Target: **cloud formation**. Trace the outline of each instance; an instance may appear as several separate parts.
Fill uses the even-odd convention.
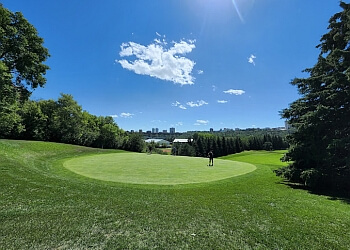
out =
[[[134,114],[122,112],[120,115],[120,117],[125,118],[131,118],[135,115]]]
[[[178,107],[181,109],[182,109],[186,110],[187,108],[179,102],[177,100],[176,102],[171,104],[173,105],[171,106]]]
[[[210,122],[207,120],[197,120],[196,123],[193,124],[197,126],[203,125],[206,125]]]
[[[227,94],[241,95],[245,93],[245,91],[244,90],[240,90],[228,89],[230,90],[222,91]]]
[[[118,115],[116,114],[112,114],[114,115],[110,115],[110,117],[114,118],[118,118]]]
[[[122,67],[141,75],[148,75],[163,80],[169,81],[183,85],[189,85],[194,84],[195,78],[191,75],[195,62],[183,56],[184,55],[191,52],[195,47],[195,40],[182,41],[178,42],[172,42],[173,45],[169,49],[165,48],[166,44],[165,40],[155,39],[154,42],[146,46],[133,42],[123,43],[121,46],[120,57],[127,57],[132,56],[137,58],[132,60],[120,59],[122,60],[116,60]]]
[[[252,53],[248,59],[248,62],[254,65],[255,67],[255,61],[253,60],[257,57],[254,55]]]
[[[229,101],[223,100],[217,100],[217,102],[223,104],[228,102]]]
[[[191,102],[187,102],[186,104],[191,107],[198,107],[209,104],[203,100],[199,100],[201,101],[197,101],[196,103],[192,101]]]
[[[196,107],[200,107],[204,105],[208,105],[208,103],[206,101],[202,100],[198,100],[195,102],[191,101],[186,103],[186,105],[192,108]],[[179,102],[177,101],[175,101],[175,102],[171,104],[171,105],[175,107],[180,107],[178,108],[183,109],[185,110],[188,108]]]

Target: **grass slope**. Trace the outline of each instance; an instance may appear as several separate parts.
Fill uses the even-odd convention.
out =
[[[215,181],[240,175],[248,173],[257,169],[254,165],[242,162],[223,160],[215,160],[215,166],[207,166],[208,159],[203,158],[176,156],[177,157],[154,154],[150,155],[137,153],[126,153],[122,154],[118,153],[117,154],[97,155],[81,157],[77,157],[64,162],[64,166],[74,172],[92,178],[108,181],[120,182],[138,184],[148,184],[167,185],[184,184],[208,182]]]
[[[63,162],[73,157],[116,152],[50,143],[0,140],[0,249],[49,249],[53,248],[68,249],[86,248],[101,249],[147,249],[151,248],[172,249],[334,249],[348,249],[350,242],[350,205],[345,202],[311,194],[306,191],[293,189],[281,183],[271,171],[281,165],[278,159],[281,153],[246,152],[224,158],[228,160],[243,161],[257,165],[257,170],[250,173],[232,178],[205,184],[180,185],[172,187],[123,184],[96,180],[78,175],[63,167]]]

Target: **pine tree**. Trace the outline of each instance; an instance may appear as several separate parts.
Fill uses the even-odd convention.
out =
[[[321,42],[317,47],[321,51],[315,66],[304,71],[309,74],[309,78],[296,78],[290,84],[297,86],[301,98],[293,102],[288,108],[283,110],[281,114],[295,130],[288,138],[291,146],[286,156],[287,160],[294,161],[286,168],[278,170],[277,174],[285,177],[289,180],[303,183],[313,188],[339,188],[350,191],[350,142],[350,5],[340,1],[340,5],[343,10],[329,19],[329,32],[321,37]]]

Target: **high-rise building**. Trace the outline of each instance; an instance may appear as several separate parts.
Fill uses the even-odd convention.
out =
[[[171,134],[175,134],[175,128],[171,127],[173,128],[170,128],[169,130]]]
[[[291,126],[288,121],[285,121],[285,129],[287,130],[291,129]]]
[[[152,128],[152,133],[159,133],[159,128]]]

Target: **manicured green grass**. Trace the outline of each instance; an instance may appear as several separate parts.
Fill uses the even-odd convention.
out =
[[[242,161],[256,165],[257,169],[247,174],[214,182],[195,184],[166,186],[162,185],[138,185],[98,180],[79,175],[63,167],[63,163],[69,159],[82,156],[106,155],[120,151],[109,151],[51,143],[0,140],[0,249],[148,249],[152,248],[169,249],[350,249],[350,206],[347,200],[338,200],[331,197],[314,195],[304,190],[290,188],[271,172],[282,164],[279,160],[283,152],[247,152],[226,157],[226,160]]]
[[[207,166],[209,159],[203,158],[161,155],[155,154],[126,153],[122,154],[118,154],[98,155],[79,157],[64,162],[64,166],[68,169],[76,173],[92,178],[108,181],[120,182],[138,184],[148,184],[169,185],[199,183],[215,181],[232,177],[248,173],[257,169],[254,165],[242,162],[223,160],[219,159],[215,161],[215,166]]]

